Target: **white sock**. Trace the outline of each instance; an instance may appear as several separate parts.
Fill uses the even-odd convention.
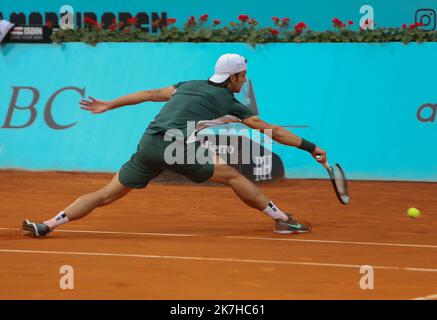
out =
[[[287,221],[288,219],[284,212],[281,211],[274,203],[270,201],[267,206],[263,211],[265,213],[273,219],[280,219],[284,221]]]
[[[61,211],[61,212],[51,219],[44,222],[43,223],[49,227],[51,231],[55,229],[57,227],[61,225],[69,222],[68,216],[66,215],[64,211]]]

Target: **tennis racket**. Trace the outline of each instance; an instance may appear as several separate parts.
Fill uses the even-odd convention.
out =
[[[322,164],[328,172],[331,181],[337,197],[342,204],[347,205],[350,199],[347,180],[344,172],[340,165],[338,164],[331,166],[326,162],[323,162]],[[321,155],[316,155],[317,159],[321,158]]]

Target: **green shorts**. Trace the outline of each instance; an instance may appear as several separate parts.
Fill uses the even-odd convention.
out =
[[[171,170],[188,178],[192,181],[198,183],[206,181],[213,175],[214,169],[214,165],[212,162],[212,153],[198,142],[187,144],[181,141],[164,141],[164,134],[149,134],[145,133],[138,145],[136,153],[133,154],[129,161],[122,166],[119,172],[119,179],[120,183],[127,187],[140,189],[146,187],[150,180],[151,180],[167,169]],[[180,156],[183,151],[183,160],[179,157],[177,163],[173,163],[168,159],[169,154],[176,155],[176,151],[169,153],[169,150],[174,150],[175,144],[183,149],[179,149],[178,155]],[[201,154],[205,156],[199,161],[195,154]],[[209,161],[203,161],[208,157]],[[174,148],[167,149],[169,146]]]

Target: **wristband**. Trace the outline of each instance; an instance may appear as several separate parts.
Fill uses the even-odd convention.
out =
[[[300,146],[298,146],[298,148],[306,151],[312,154],[314,151],[316,147],[317,146],[313,143],[302,138],[302,140]]]

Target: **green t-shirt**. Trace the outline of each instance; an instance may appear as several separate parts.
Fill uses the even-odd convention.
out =
[[[193,133],[187,131],[187,121],[194,121],[197,131],[203,128],[229,122],[236,122],[255,115],[257,115],[246,106],[236,100],[232,91],[227,88],[218,86],[206,80],[192,80],[194,81],[181,82],[174,85],[176,91],[154,119],[149,125],[146,131],[147,134],[165,133],[168,129],[178,129],[182,131],[185,138]]]

